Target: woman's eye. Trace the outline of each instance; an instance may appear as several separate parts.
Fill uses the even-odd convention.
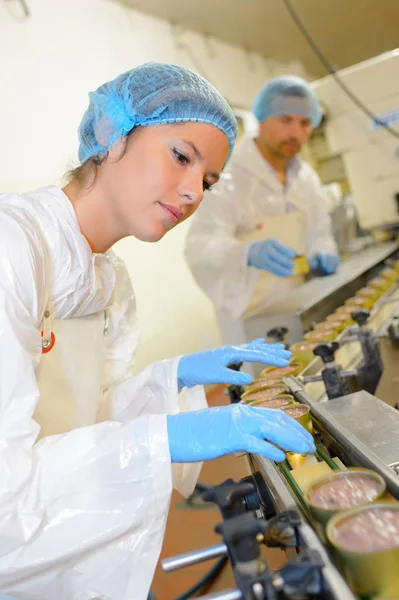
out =
[[[180,152],[175,148],[173,148],[173,153],[175,158],[178,163],[184,165],[188,165],[190,161],[188,157]]]
[[[210,191],[212,190],[212,186],[209,182],[205,181],[203,183],[203,187],[204,191]]]

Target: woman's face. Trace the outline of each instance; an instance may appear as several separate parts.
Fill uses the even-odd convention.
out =
[[[216,183],[227,159],[229,148],[227,136],[214,125],[199,123],[176,124],[142,127],[111,149],[109,155],[98,171],[98,178],[96,184],[100,186],[114,221],[120,231],[121,237],[132,235],[143,241],[154,242],[162,238],[166,232],[193,214],[203,199],[204,191]],[[125,154],[120,158],[124,148],[126,143]]]

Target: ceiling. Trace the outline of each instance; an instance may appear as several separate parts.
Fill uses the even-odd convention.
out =
[[[225,41],[260,53],[269,58],[283,62],[295,59],[301,60],[308,72],[316,77],[324,76],[326,71],[293,21],[282,0],[117,0],[122,3],[140,11],[188,28],[214,36]],[[331,63],[338,68],[343,68],[399,46],[399,0],[291,0],[292,5],[306,26],[315,41]]]

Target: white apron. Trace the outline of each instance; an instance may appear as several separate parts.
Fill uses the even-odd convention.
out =
[[[44,342],[50,333],[55,336],[54,346],[47,352],[42,354],[41,361],[35,373],[41,395],[33,417],[39,424],[41,428],[39,439],[51,435],[63,433],[79,427],[89,426],[96,423],[101,395],[101,386],[106,348],[106,312],[101,312],[96,314],[83,317],[50,321],[50,317],[44,318],[43,337]]]
[[[218,317],[225,343],[237,344],[251,341],[252,337],[248,337],[245,324],[250,318],[262,314],[265,319],[265,325],[256,337],[263,337],[268,329],[277,325],[272,318],[267,321],[267,306],[303,283],[303,276],[296,276],[281,278],[266,271],[258,270],[256,282],[248,305],[240,319],[234,319],[224,311],[218,311]],[[265,216],[259,214],[254,204],[248,208],[252,211],[255,224],[255,230],[236,236],[238,240],[246,243],[265,240],[269,238],[273,238],[292,248],[300,255],[306,254],[306,238],[307,228],[306,217],[300,205],[290,198],[290,205],[295,209],[291,212],[286,212],[282,214]]]
[[[305,254],[306,248],[306,222],[305,217],[302,212],[296,211],[279,215],[257,218],[256,230],[242,235],[238,239],[243,242],[250,242],[263,241],[269,238],[273,238],[295,250],[299,256]],[[271,273],[259,269],[255,286],[249,303],[243,315],[244,320],[258,314],[269,304],[273,301],[273,297],[276,296],[276,284],[282,284],[281,279]],[[283,282],[287,292],[297,287],[303,283],[303,276],[294,276],[284,278]],[[282,293],[279,288],[278,295]]]
[[[236,344],[248,342],[259,337],[264,337],[269,330],[282,324],[279,319],[267,316],[267,306],[301,285],[304,280],[303,276],[296,276],[281,278],[266,271],[258,270],[256,282],[248,305],[241,318],[234,319],[223,311],[218,311],[218,316],[224,343]],[[266,216],[260,215],[252,203],[251,207],[256,225],[254,230],[237,236],[238,240],[246,243],[274,238],[293,249],[300,255],[304,255],[306,251],[306,234],[307,230],[306,217],[302,210],[301,206],[290,198],[290,204],[295,210],[283,214]],[[265,366],[256,363],[252,364],[245,363],[241,370],[250,373],[254,378]],[[255,317],[256,327],[251,326],[253,317]]]
[[[90,316],[60,320],[51,320],[48,310],[43,320],[43,335],[42,339],[43,353],[36,374],[40,395],[34,414],[34,418],[41,428],[38,440],[46,436],[64,433],[77,428],[93,425],[97,422],[101,398],[101,386],[106,349],[107,318],[105,310]],[[172,468],[172,486],[186,497],[192,493],[202,467],[202,463],[173,463]],[[203,400],[203,394],[199,392],[198,397],[192,391],[191,396],[196,398],[189,407],[184,393],[179,394],[179,405],[176,412],[182,412],[207,408],[207,404]]]

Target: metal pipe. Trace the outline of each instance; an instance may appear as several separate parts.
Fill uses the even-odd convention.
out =
[[[161,564],[163,572],[173,572],[173,571],[215,558],[226,555],[227,553],[227,547],[224,543],[215,545],[181,554],[173,557],[162,560]]]
[[[322,382],[323,380],[322,376],[320,375],[314,375],[316,376],[311,376],[299,377],[300,381],[304,384],[312,383],[315,382]],[[340,377],[343,378],[349,377],[353,377],[357,375],[357,371],[355,370],[350,370],[346,371],[341,371],[340,373]]]
[[[346,378],[347,377],[354,377],[357,375],[357,371],[355,370],[350,370],[346,371],[341,371],[340,373],[340,377]]]
[[[199,597],[198,600],[242,600],[242,593],[238,590],[228,589],[221,592],[218,592]]]

